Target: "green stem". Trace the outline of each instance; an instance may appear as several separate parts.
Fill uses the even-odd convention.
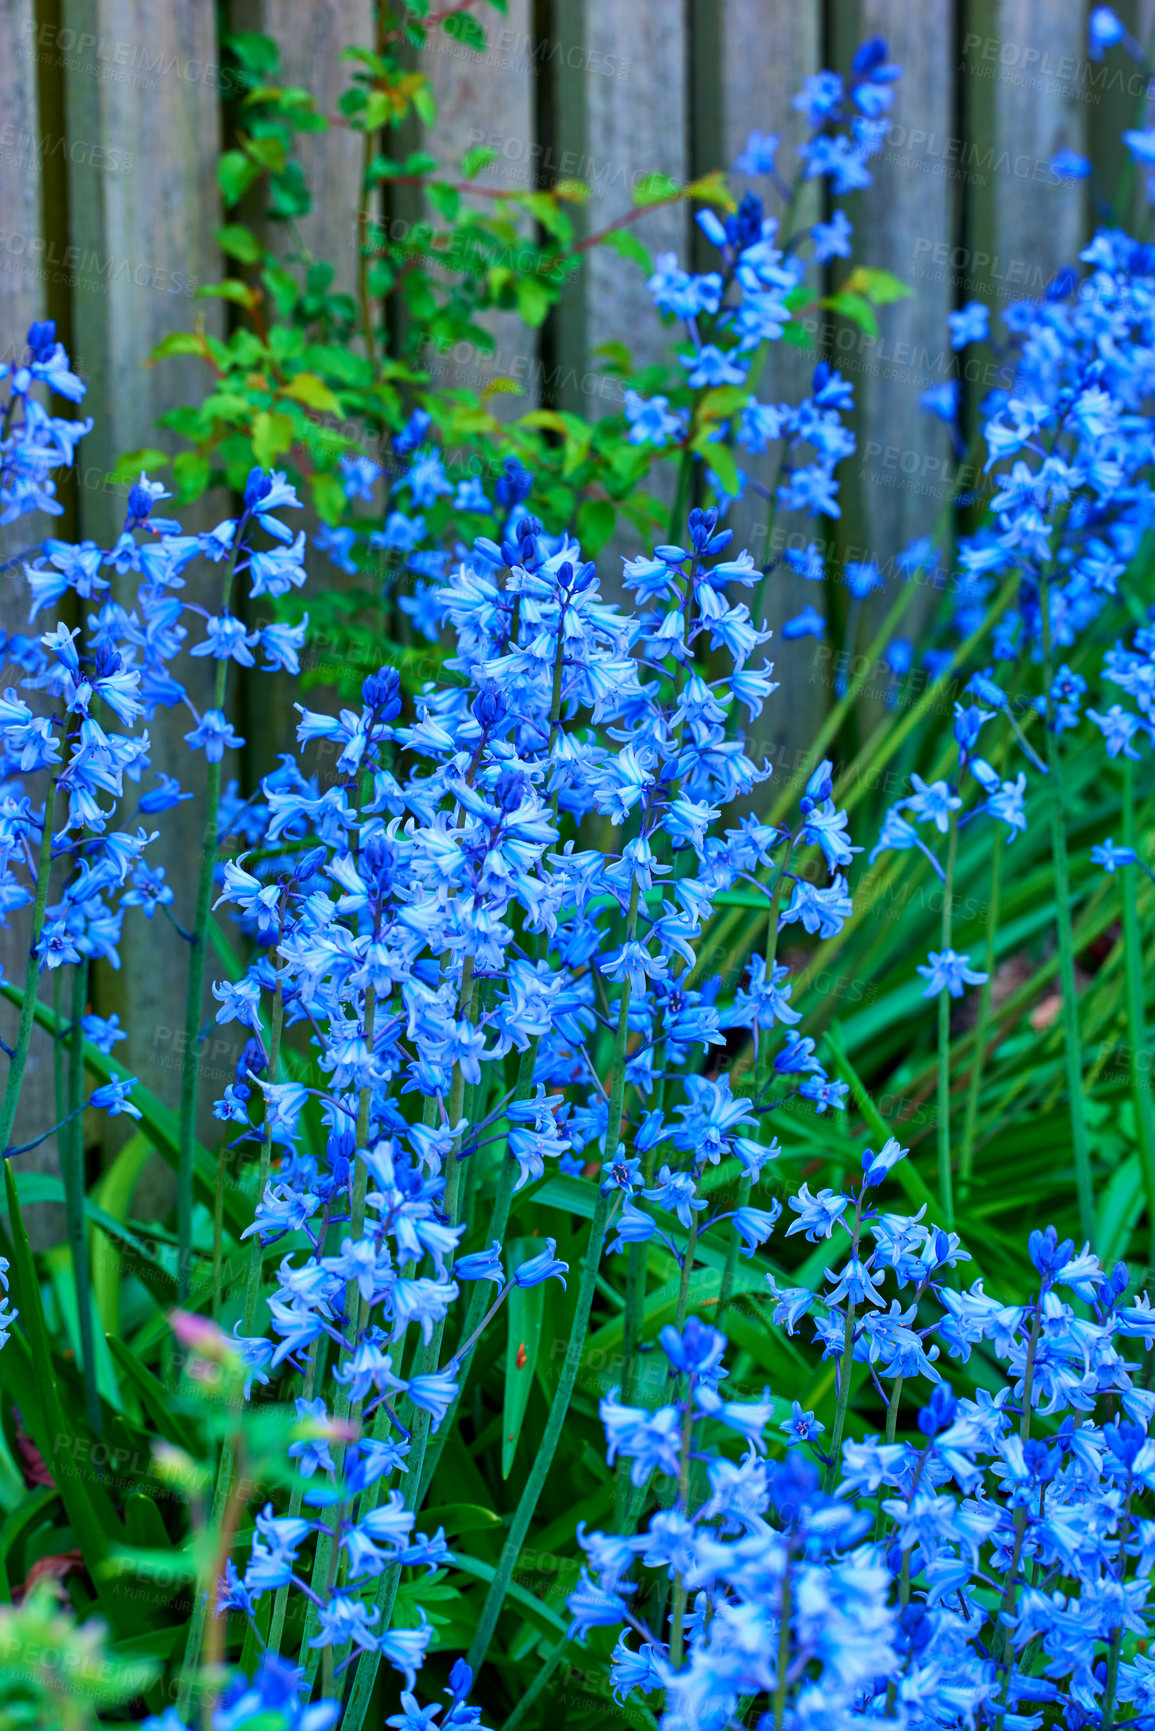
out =
[[[82,1021],[86,1009],[89,960],[84,957],[72,970],[70,1057],[68,1110],[71,1118],[60,1141],[60,1155],[65,1188],[67,1227],[72,1259],[88,1421],[96,1433],[101,1435],[101,1413],[96,1378],[95,1347],[85,1208],[84,1134],[83,1117],[84,1091],[84,1037]]]
[[[221,762],[207,763],[200,868],[190,955],[186,1005],[184,1059],[181,1088],[177,1186],[178,1239],[178,1305],[186,1305],[192,1282],[192,1227],[194,1204],[194,1159],[199,1081],[199,1040],[215,869],[218,855],[218,818],[221,783]],[[221,658],[217,664],[213,707],[223,710],[229,661]],[[232,577],[231,564],[225,588],[225,610]]]
[[[789,1572],[789,1559],[783,1577],[780,1610],[780,1624],[778,1644],[776,1685],[773,1699],[774,1721],[774,1731],[782,1731],[786,1702],[789,1651],[791,1603],[791,1588]]]
[[[287,1609],[290,1588],[287,1584],[278,1588],[274,1599],[265,1651],[279,1655]],[[302,1391],[303,1398],[307,1401],[314,1397],[318,1359],[315,1348],[310,1357]],[[291,1495],[288,1513],[291,1520],[300,1516],[303,1499],[303,1486],[295,1483]]]
[[[552,1463],[567,1416],[581,1360],[607,1226],[609,1200],[599,1187],[569,1340],[543,1437],[520,1499],[498,1566],[485,1600],[467,1661],[476,1673],[488,1650],[512,1575]],[[607,1121],[605,1153],[608,1162],[617,1153],[624,1100],[630,983],[627,975],[621,990]],[[632,883],[627,923],[627,942],[632,941],[637,925],[639,886],[636,876]]]
[[[974,1147],[990,1024],[993,988],[996,970],[996,947],[1001,887],[1001,863],[1004,844],[997,833],[994,837],[989,900],[987,914],[985,970],[988,977],[981,987],[962,1145],[959,1164],[960,1192],[964,1197],[971,1181],[973,1170]]]
[[[325,1603],[331,1594],[339,1557],[333,1533],[323,1533],[318,1536],[310,1583],[312,1590]],[[366,1163],[355,1156],[349,1237],[357,1242],[363,1234],[368,1175]],[[354,1350],[368,1319],[368,1305],[362,1301],[356,1278],[350,1278],[345,1286],[344,1307],[351,1331]],[[372,1088],[367,1083],[359,1089],[355,1147],[360,1150],[366,1146],[370,1120]],[[373,1050],[375,1014],[375,991],[371,985],[366,992],[364,1011],[365,1040],[370,1057]],[[333,1403],[334,1420],[347,1420],[350,1412],[350,1382],[340,1382]],[[302,1657],[320,1627],[318,1606],[310,1600],[302,1642]],[[327,1647],[310,1653],[308,1677],[311,1681],[318,1663],[325,1665],[326,1673],[332,1662],[332,1647]],[[342,1444],[337,1459],[338,1470],[343,1459],[344,1449]],[[351,1354],[342,1349],[341,1360],[346,1364]]]
[[[769,902],[765,966],[767,979],[772,980],[776,959],[781,892],[794,848],[794,838],[791,838],[786,854],[779,868]],[[716,1316],[716,1326],[724,1333],[736,1275],[740,1238],[736,1224],[732,1221]],[[759,1102],[768,1082],[770,1065],[770,1030],[768,1030],[755,1066],[754,1083],[754,1099]],[[737,1205],[740,1210],[748,1205],[753,1181],[746,1175],[740,1180]],[[769,1114],[759,1118],[759,1142],[763,1141],[769,1122]]]
[[[848,1298],[845,1318],[843,1351],[840,1359],[835,1418],[830,1447],[830,1460],[825,1479],[825,1489],[828,1495],[832,1492],[837,1481],[843,1436],[845,1429],[853,1372],[854,1359],[853,1355],[856,1303]],[[866,1191],[864,1186],[857,1198],[850,1256],[857,1256],[861,1230],[863,1196]]]
[[[264,1252],[259,1233],[253,1235],[247,1272],[243,1316],[243,1332],[246,1337],[253,1335],[256,1326]],[[283,994],[282,979],[277,977],[271,1016],[268,1075],[272,1081],[276,1078],[283,1021]],[[260,1146],[256,1199],[259,1203],[264,1194],[270,1170],[272,1145],[269,1122],[267,1118]]]
[[[937,1091],[937,1133],[939,1194],[944,1217],[943,1224],[948,1232],[953,1229],[954,1213],[950,1115],[951,1059],[950,1035],[951,995],[944,987],[938,994]],[[953,810],[949,815],[948,855],[944,885],[941,930],[942,951],[950,950],[952,931],[952,907],[958,835],[956,816]]]
[[[1121,1626],[1115,1628],[1112,1632],[1107,1661],[1107,1672],[1100,1726],[1100,1731],[1113,1731],[1115,1719],[1115,1699],[1121,1648],[1122,1630]]]
[[[547,1423],[519,1503],[493,1580],[488,1590],[467,1662],[476,1672],[485,1657],[526,1535],[551,1468],[569,1410],[582,1355],[607,1226],[609,1199],[599,1191],[580,1279],[576,1308],[567,1349]]]
[[[670,519],[669,532],[669,539],[672,544],[680,544],[678,539],[687,518],[687,509],[692,477],[694,453],[688,444],[683,448],[678,471],[675,498]]]
[[[470,1353],[460,1367],[457,1378],[458,1386],[456,1395],[436,1436],[428,1446],[420,1473],[420,1487],[417,1502],[418,1509],[424,1504],[448,1439],[454,1433],[456,1416],[476,1354]],[[503,1241],[518,1171],[517,1163],[506,1152],[502,1161],[488,1238]],[[480,1282],[475,1285],[467,1311],[461,1338],[466,1341],[475,1331],[487,1307],[488,1293],[485,1284]],[[520,1073],[516,1100],[527,1099],[532,1087],[527,1083],[525,1094],[521,1093]],[[532,1062],[528,1072],[532,1076]]]
[[[502,1726],[500,1731],[514,1731],[530,1708],[536,1701],[552,1677],[563,1657],[568,1643],[566,1638],[562,1636],[546,1656],[536,1677],[519,1699]]]
[[[50,878],[52,830],[55,809],[56,789],[54,782],[46,800],[29,942],[29,950],[19,1022],[3,1098],[0,1102],[0,1152],[9,1147],[31,1040],[39,981],[40,967],[36,949],[43,932]]]
[[[848,1407],[853,1368],[853,1349],[856,1306],[852,1301],[848,1301],[844,1329],[844,1342],[840,1365],[840,1378],[837,1396],[835,1420],[830,1447],[830,1464],[827,1469],[825,1489],[828,1494],[833,1490],[837,1476]]]
[[[1130,1074],[1141,1165],[1146,1193],[1149,1241],[1148,1262],[1155,1267],[1155,1117],[1145,1063],[1148,1055],[1145,1019],[1145,975],[1138,901],[1138,875],[1135,869],[1125,868],[1120,874],[1122,897]],[[1133,763],[1124,755],[1123,762],[1123,844],[1135,847],[1136,830]]]
[[[1071,914],[1071,898],[1061,754],[1058,737],[1053,726],[1053,706],[1050,695],[1053,682],[1052,643],[1047,576],[1040,575],[1039,590],[1043,656],[1043,687],[1048,707],[1045,730],[1046,753],[1052,793],[1051,810],[1052,851],[1056,894],[1056,926],[1059,952],[1065,1063],[1068,1088],[1080,1233],[1093,1247],[1096,1237],[1093,1177],[1083,1089],[1082,1053]]]
[[[691,1378],[686,1397],[683,1418],[678,1481],[675,1506],[688,1518],[691,1459],[695,1405],[693,1395],[693,1379]],[[684,1656],[684,1623],[687,1598],[687,1589],[682,1574],[678,1573],[675,1579],[672,1600],[669,1652],[671,1665],[677,1670],[681,1668]]]

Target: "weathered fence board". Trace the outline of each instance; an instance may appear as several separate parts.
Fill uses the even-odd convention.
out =
[[[752,132],[779,134],[778,164],[786,181],[793,180],[797,164],[796,149],[806,135],[805,119],[791,108],[793,96],[822,65],[822,8],[814,0],[728,0],[723,8],[716,100],[721,117],[719,161],[711,166],[730,166],[743,151]],[[774,562],[766,593],[765,617],[776,635],[765,651],[789,694],[789,702],[771,700],[751,730],[755,757],[769,756],[775,767],[775,786],[795,769],[794,758],[826,706],[826,660],[812,638],[786,645],[778,635],[783,624],[822,595],[818,587],[795,574],[782,558],[783,549],[825,539],[821,526],[791,513],[771,512],[770,500],[752,490],[731,510],[738,546],[747,546],[760,566]],[[803,350],[781,342],[772,347],[756,391],[761,402],[797,401],[806,394],[821,349]],[[767,215],[780,219],[782,235],[800,232],[822,214],[816,184],[800,185],[795,205],[788,208],[763,179],[736,175],[734,190],[740,196],[748,187],[764,198]],[[773,490],[778,461],[776,449],[762,456],[742,455],[742,466],[764,488]]]
[[[534,103],[535,38],[530,0],[510,0],[505,17],[486,16],[487,45],[484,51],[472,50],[441,30],[433,31],[425,61],[437,105],[437,122],[425,146],[453,171],[468,150],[483,145],[498,152],[496,159],[476,180],[478,188],[533,191],[549,181],[537,145]],[[485,392],[492,411],[506,420],[530,411],[540,399],[537,334],[512,312],[496,311],[483,315],[477,322],[493,337],[494,351],[488,355],[464,340],[446,354],[427,357],[434,378],[446,387]],[[481,192],[464,194],[470,202],[484,196]]]
[[[858,42],[881,35],[888,41],[891,58],[903,67],[885,145],[870,164],[873,185],[847,202],[856,232],[855,263],[888,271],[913,292],[877,310],[878,336],[840,322],[831,357],[855,386],[858,451],[842,468],[838,581],[844,583],[846,562],[874,563],[885,583],[865,605],[857,633],[830,646],[836,658],[849,646],[865,650],[903,579],[894,566],[895,557],[916,537],[934,533],[949,492],[954,467],[946,426],[921,409],[920,393],[953,377],[957,366],[948,342],[947,315],[955,306],[956,287],[946,263],[955,234],[960,142],[954,114],[954,82],[948,54],[955,23],[953,0],[928,0],[916,10],[900,0],[860,0],[859,6],[840,11],[836,62],[847,66]],[[860,706],[867,726],[884,710],[891,681],[884,659],[868,670],[855,661],[854,671],[867,673]],[[903,620],[902,637],[914,639],[934,607],[930,589]],[[854,616],[845,587],[836,613]]]
[[[221,146],[221,85],[215,8],[211,0],[65,0],[57,49],[64,69],[67,126],[72,138],[92,144],[69,163],[73,322],[77,366],[89,383],[96,425],[82,452],[80,533],[110,546],[123,521],[125,491],[104,481],[120,452],[170,442],[155,426],[161,412],[204,391],[204,373],[192,360],[146,365],[151,348],[173,328],[190,328],[197,316],[219,329],[218,304],[193,302],[196,287],[221,275],[214,234],[220,219],[215,167]],[[167,921],[159,920],[125,920],[121,973],[97,979],[102,1007],[117,1007],[131,1032],[117,1056],[172,1105],[179,1100],[188,946]],[[203,810],[198,796],[166,815],[166,858],[178,918],[190,921],[200,860]],[[149,728],[154,764],[173,770],[199,796],[205,764],[182,743],[190,724],[187,711],[159,711]],[[201,1099],[211,1124],[211,1099],[233,1072],[235,1038],[214,1027],[202,1049]],[[208,659],[193,663],[187,686],[199,710],[209,701],[214,668]],[[219,570],[201,578],[193,568],[187,597],[211,608],[219,606]],[[227,501],[217,497],[184,514],[187,528],[208,527],[227,512]],[[206,991],[204,1014],[210,1020],[216,1005]]]
[[[0,113],[3,117],[3,146],[0,152],[0,299],[5,311],[3,361],[22,360],[25,334],[32,321],[48,314],[47,276],[52,268],[43,257],[41,211],[41,172],[45,155],[46,135],[40,100],[33,0],[0,0]],[[52,1043],[42,1031],[34,1030],[12,1141],[19,1146],[56,1121]],[[6,978],[22,983],[28,958],[32,914],[28,908],[11,913],[0,934],[0,958]],[[0,629],[9,634],[28,630],[28,592],[18,565],[4,572],[0,586]],[[0,532],[0,560],[6,561],[47,533],[60,532],[59,520],[38,516],[20,519]],[[56,1137],[19,1158],[21,1172],[57,1170]],[[19,1013],[5,1001],[0,1006],[0,1034],[11,1046]],[[30,1223],[37,1236],[49,1241],[60,1221],[45,1216]],[[44,979],[40,996],[50,1003],[53,984]],[[47,791],[47,783],[33,794],[39,800]]]

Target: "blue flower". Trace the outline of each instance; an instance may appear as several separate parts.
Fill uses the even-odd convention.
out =
[[[927,964],[919,964],[915,970],[928,982],[922,993],[923,998],[935,996],[945,990],[954,998],[962,997],[964,985],[984,984],[989,978],[989,974],[970,968],[970,957],[948,948],[940,953],[930,952]]]

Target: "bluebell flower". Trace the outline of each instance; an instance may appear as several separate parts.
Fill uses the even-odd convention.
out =
[[[931,952],[927,964],[919,964],[915,970],[928,982],[921,995],[925,997],[935,996],[945,990],[954,998],[962,997],[964,985],[984,984],[989,977],[987,973],[970,968],[970,957],[948,948],[939,953]]]

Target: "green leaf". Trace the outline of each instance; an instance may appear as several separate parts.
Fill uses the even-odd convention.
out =
[[[288,161],[286,144],[283,138],[272,134],[259,137],[247,137],[244,141],[245,152],[252,161],[278,175],[284,173]]]
[[[245,263],[256,263],[263,255],[263,250],[253,231],[241,224],[229,224],[215,231],[217,242],[225,253]]]
[[[223,154],[217,165],[218,184],[226,206],[231,206],[237,203],[259,176],[259,167],[240,150],[230,150]]]
[[[723,171],[715,170],[688,183],[684,189],[685,194],[700,202],[708,203],[730,212],[737,210],[737,203],[728,185]]]
[[[113,1220],[122,1223],[127,1220],[136,1184],[144,1168],[154,1153],[150,1138],[138,1132],[122,1148],[100,1182],[93,1200]],[[90,1274],[93,1293],[105,1333],[115,1336],[119,1334],[119,1294],[121,1279],[121,1257],[113,1248],[105,1234],[96,1234],[93,1240],[90,1256]]]
[[[714,422],[727,418],[745,406],[750,396],[749,386],[724,385],[708,390],[698,406],[698,417],[700,422]]]
[[[132,484],[138,480],[141,473],[166,466],[170,460],[168,454],[156,448],[145,447],[125,453],[119,457],[107,478],[114,485]]]
[[[843,286],[845,291],[860,294],[877,306],[889,304],[910,296],[912,288],[888,271],[871,267],[859,266],[849,276]]]
[[[206,345],[203,338],[191,332],[174,332],[164,338],[150,350],[149,359],[150,363],[165,358],[187,355],[196,355],[203,358],[206,354]]]
[[[150,1089],[137,1082],[133,1089],[133,1102],[141,1114],[141,1127],[150,1134],[157,1150],[175,1170],[179,1164],[180,1131],[178,1115],[162,1103]],[[226,1177],[224,1203],[226,1228],[236,1237],[251,1223],[252,1211],[249,1197],[231,1178]],[[211,1210],[216,1193],[218,1161],[199,1141],[194,1146],[194,1183],[199,1197]],[[85,1070],[103,1083],[113,1079],[127,1081],[131,1074],[125,1065],[114,1058],[106,1056],[91,1042],[84,1041]],[[65,1018],[58,1018],[50,1005],[37,1000],[34,1009],[35,1023],[55,1035],[68,1026]],[[19,1007],[23,1000],[22,989],[5,980],[0,986],[0,994]]]
[[[457,188],[438,182],[427,184],[425,191],[431,205],[445,223],[452,224],[456,222],[461,206],[461,193]]]
[[[595,557],[613,532],[616,520],[615,507],[607,500],[587,499],[579,506],[576,525],[578,538],[587,557]]]
[[[258,302],[255,292],[247,283],[235,278],[227,278],[219,283],[203,285],[195,290],[195,298],[213,298],[226,300],[252,310]]]
[[[538,1596],[517,1584],[515,1580],[510,1582],[506,1590],[507,1599],[516,1604],[535,1626],[552,1635],[565,1635],[568,1624]],[[495,1566],[455,1549],[451,1570],[462,1572],[488,1584],[492,1582],[496,1573]]]
[[[277,456],[291,447],[294,440],[294,424],[291,418],[284,413],[262,410],[254,418],[252,432],[253,453],[257,464],[264,469],[270,469]]]
[[[533,328],[539,327],[547,317],[555,297],[539,277],[528,276],[518,279],[515,289],[518,311],[522,319]]]
[[[110,1337],[109,1343],[113,1358],[126,1383],[134,1387],[160,1436],[174,1445],[195,1456],[200,1452],[197,1438],[184,1419],[174,1412],[169,1393],[143,1362],[118,1338]]]
[[[119,1521],[108,1494],[88,1458],[91,1445],[75,1412],[66,1420],[57,1385],[50,1338],[42,1305],[39,1282],[22,1216],[11,1162],[5,1162],[5,1181],[14,1255],[10,1272],[11,1295],[19,1314],[19,1326],[32,1357],[38,1380],[42,1429],[36,1440],[57,1485],[78,1545],[94,1582],[103,1613],[117,1634],[131,1627],[127,1607],[119,1594],[105,1592],[97,1573],[109,1554],[109,1539],[119,1531]]]
[[[653,173],[643,177],[634,188],[634,206],[647,206],[679,197],[683,189],[666,173]]]
[[[211,475],[211,464],[207,457],[198,452],[186,451],[178,454],[173,460],[173,472],[177,490],[176,496],[180,503],[190,502],[199,497],[208,487]]]
[[[447,1535],[454,1536],[473,1531],[484,1531],[502,1527],[503,1523],[500,1515],[490,1508],[478,1505],[459,1503],[424,1509],[423,1518],[434,1529],[439,1526],[444,1528]]]
[[[282,388],[281,395],[323,413],[340,415],[342,411],[340,400],[329,386],[314,373],[302,372],[295,375],[287,386]]]
[[[849,322],[857,326],[869,335],[876,338],[879,334],[879,325],[872,306],[863,296],[849,291],[823,298],[820,304],[824,307],[834,311]]]
[[[465,153],[461,163],[461,171],[464,178],[473,179],[494,161],[498,159],[499,153],[496,149],[483,146],[476,146]]]
[[[506,1301],[508,1324],[502,1434],[502,1478],[507,1480],[512,1469],[537,1362],[540,1343],[544,1301],[544,1287],[540,1285],[524,1289],[514,1285]],[[511,1272],[541,1249],[540,1240],[525,1237],[510,1242],[508,1266]]]
[[[467,12],[455,12],[444,18],[443,25],[446,34],[468,47],[480,52],[485,51],[487,39],[484,27]]]
[[[622,228],[605,235],[599,243],[626,259],[638,264],[648,274],[653,273],[653,256],[633,232],[627,229]]]
[[[330,472],[316,471],[308,478],[314,506],[322,520],[334,527],[339,522],[346,505],[344,489],[339,479]]]
[[[695,439],[694,448],[699,450],[716,476],[722,490],[731,497],[737,496],[741,484],[735,458],[729,447],[719,441],[701,444]]]

